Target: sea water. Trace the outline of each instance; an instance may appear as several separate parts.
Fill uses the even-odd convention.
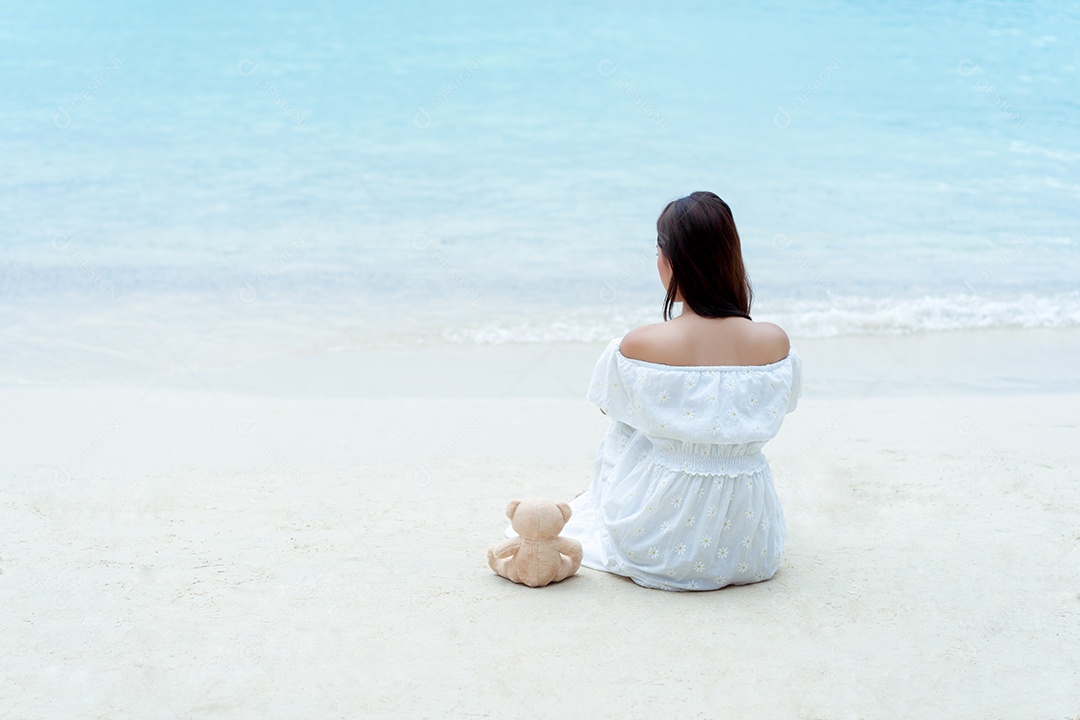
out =
[[[659,317],[662,293],[655,272],[656,217],[668,201],[698,189],[718,192],[734,210],[755,292],[754,318],[778,321],[796,338],[987,328],[1080,326],[1080,122],[1078,116],[1080,5],[1054,2],[738,3],[406,2],[212,3],[7,3],[0,12],[3,192],[0,196],[0,383],[153,377],[289,354],[407,345],[601,341]]]

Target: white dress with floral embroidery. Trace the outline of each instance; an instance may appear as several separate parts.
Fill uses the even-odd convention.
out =
[[[570,503],[574,514],[561,534],[581,541],[585,566],[629,577],[642,586],[672,590],[711,590],[731,584],[753,583],[771,578],[779,566],[786,527],[762,446],[777,434],[786,413],[794,410],[802,392],[802,360],[793,348],[784,359],[764,366],[669,366],[626,358],[619,350],[621,338],[611,341],[597,363],[587,397],[609,416],[612,423],[598,450],[593,480],[588,490]]]

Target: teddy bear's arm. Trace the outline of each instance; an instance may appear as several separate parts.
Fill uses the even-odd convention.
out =
[[[508,557],[516,553],[521,543],[521,537],[516,537],[507,539],[492,547],[492,553],[495,558],[501,558]]]
[[[559,552],[578,562],[582,560],[583,550],[579,541],[567,537],[559,536],[557,539],[557,547]]]

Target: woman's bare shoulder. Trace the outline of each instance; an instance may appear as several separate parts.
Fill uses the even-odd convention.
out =
[[[790,340],[786,332],[779,326],[770,322],[753,322],[754,332],[756,336],[755,351],[762,361],[758,364],[767,364],[784,359],[790,352]]]
[[[625,357],[650,362],[665,363],[666,355],[665,348],[669,346],[671,339],[670,327],[668,323],[658,323],[638,327],[628,332],[622,339],[620,343],[620,352]]]
[[[671,322],[643,326],[626,333],[620,344],[620,351],[624,357],[661,364],[679,366],[690,365],[767,365],[784,359],[790,351],[790,341],[785,331],[777,325],[767,322],[755,322],[739,318],[730,318],[721,323],[713,321],[703,325],[699,320],[681,325]]]

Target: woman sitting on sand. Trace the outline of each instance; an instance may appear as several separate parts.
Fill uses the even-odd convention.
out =
[[[663,323],[640,327],[611,342],[598,361],[588,396],[613,421],[598,450],[594,478],[588,490],[570,503],[574,513],[562,534],[582,542],[585,566],[626,576],[642,586],[672,590],[707,590],[770,579],[779,566],[785,532],[784,518],[761,447],[778,432],[784,416],[795,408],[802,391],[802,363],[781,327],[750,319],[752,292],[744,267],[739,238],[729,206],[713,193],[697,192],[668,204],[658,219],[658,271],[666,292]],[[675,302],[683,304],[681,315],[671,317]]]

